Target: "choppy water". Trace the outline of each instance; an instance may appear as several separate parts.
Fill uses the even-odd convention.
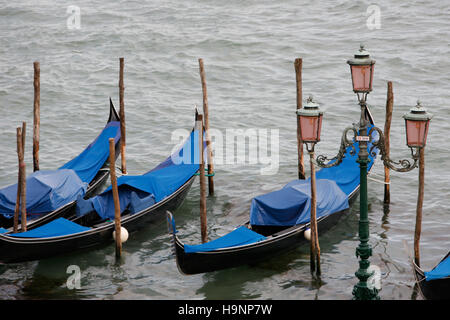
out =
[[[450,211],[448,123],[450,94],[449,1],[284,1],[282,5],[272,1],[75,1],[0,1],[0,151],[0,186],[15,183],[17,165],[15,129],[24,120],[28,124],[26,158],[29,173],[32,163],[33,61],[41,61],[41,169],[54,169],[75,156],[96,136],[106,121],[109,95],[118,106],[118,57],[125,57],[125,97],[127,128],[127,166],[131,175],[146,172],[171,152],[170,133],[177,129],[189,129],[193,122],[194,105],[202,106],[202,97],[197,58],[204,58],[208,88],[211,126],[223,132],[228,128],[280,129],[280,162],[278,175],[260,175],[261,165],[217,165],[215,196],[208,199],[208,225],[210,239],[222,235],[246,219],[252,197],[278,188],[296,178],[295,58],[303,57],[303,96],[312,93],[326,113],[318,153],[336,154],[342,129],[359,118],[359,109],[352,91],[348,66],[345,62],[363,42],[377,61],[374,88],[368,100],[377,123],[383,128],[387,81],[393,81],[395,102],[391,133],[392,157],[397,159],[410,156],[405,143],[402,115],[419,99],[435,116],[432,121],[426,152],[426,181],[421,249],[423,268],[430,269],[449,251]],[[134,235],[124,245],[124,258],[116,265],[113,244],[96,250],[43,260],[0,267],[0,298],[7,299],[73,298],[87,299],[350,299],[358,266],[354,251],[358,244],[358,205],[357,201],[349,217],[320,239],[322,258],[322,286],[311,280],[309,269],[309,247],[304,247],[260,265],[185,277],[177,271],[164,222]],[[371,260],[382,272],[381,299],[410,299],[413,294],[413,274],[402,243],[406,239],[412,249],[418,170],[408,173],[392,173],[390,214],[383,213],[383,186],[370,180],[370,234],[373,253]],[[199,186],[196,182],[184,204],[175,213],[180,234],[187,243],[199,243]],[[81,290],[70,290],[66,287],[67,267],[74,264],[81,268]],[[368,29],[366,11],[371,4],[380,10],[380,29]],[[69,5],[80,7],[80,29],[68,29]],[[382,174],[383,166],[378,162],[375,172]]]

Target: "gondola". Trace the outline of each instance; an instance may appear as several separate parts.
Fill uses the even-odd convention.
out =
[[[418,284],[419,289],[422,295],[425,299],[432,300],[450,300],[450,251],[431,271],[427,272],[422,270],[414,261],[414,259],[411,260],[414,270],[415,277]]]
[[[74,212],[76,199],[81,193],[86,199],[96,194],[104,185],[109,175],[108,165],[109,147],[108,138],[114,138],[117,147],[120,143],[120,119],[110,98],[110,110],[108,119],[104,128],[94,141],[86,147],[82,153],[56,170],[41,170],[30,174],[27,178],[27,230],[33,229],[59,217],[71,216]],[[16,202],[17,184],[0,189],[0,233],[12,231],[14,207]],[[21,230],[21,224],[18,229]]]
[[[293,249],[308,242],[303,234],[309,229],[309,218],[310,184],[309,180],[294,180],[281,189],[253,199],[250,211],[250,220],[236,228],[231,232],[217,239],[199,245],[189,245],[182,242],[178,236],[173,215],[167,211],[167,218],[169,233],[172,241],[177,267],[182,274],[195,274],[209,272],[234,267],[241,265],[258,263]],[[349,213],[349,207],[354,201],[359,193],[359,166],[356,162],[357,152],[351,154],[348,148],[346,154],[341,165],[330,168],[325,168],[317,171],[317,218],[318,230],[321,235],[335,225],[341,218]],[[264,225],[260,223],[262,214],[272,210],[280,217],[286,213],[295,215],[288,224],[284,223]],[[376,153],[371,155],[368,170],[372,169],[378,150],[372,150]],[[367,109],[366,117],[370,124],[374,124],[370,111]],[[276,202],[279,206],[275,209],[268,206],[269,202]]]
[[[8,233],[0,234],[0,264],[12,263],[40,259],[74,251],[93,247],[113,241],[113,233],[115,229],[114,214],[114,204],[111,187],[98,195],[88,199],[77,199],[76,214],[69,218],[59,218],[32,230],[21,233]],[[198,153],[198,131],[194,127],[190,135],[183,145],[163,162],[145,174],[138,176],[127,175],[119,177],[117,181],[119,191],[121,214],[121,226],[127,230],[130,236],[136,231],[150,224],[164,221],[166,211],[175,209],[181,205],[191,187],[199,168],[198,162],[195,158]]]

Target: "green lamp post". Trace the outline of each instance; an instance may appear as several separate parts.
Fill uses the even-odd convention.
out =
[[[359,50],[354,56],[354,58],[347,61],[350,66],[353,86],[353,91],[357,94],[361,109],[361,115],[358,134],[356,138],[359,144],[358,162],[360,166],[360,206],[359,229],[359,237],[360,243],[356,250],[356,256],[360,258],[358,271],[355,274],[359,280],[358,284],[353,288],[353,295],[355,299],[368,300],[379,299],[378,294],[378,290],[374,287],[368,287],[368,280],[372,274],[367,271],[370,265],[369,257],[372,255],[372,249],[369,243],[368,197],[367,182],[367,168],[370,161],[367,146],[369,138],[367,133],[368,122],[366,116],[367,110],[366,100],[368,95],[372,90],[372,88],[375,60],[371,59],[369,52],[365,50],[362,44]]]
[[[359,147],[358,157],[357,161],[360,166],[360,193],[359,244],[356,250],[356,255],[359,259],[359,268],[355,274],[359,281],[353,288],[353,298],[357,300],[379,300],[378,289],[368,284],[368,280],[374,273],[369,271],[370,263],[369,259],[372,254],[372,250],[369,239],[368,199],[367,178],[367,169],[370,162],[369,155],[376,157],[375,149],[379,150],[384,165],[398,172],[407,172],[417,167],[419,156],[419,152],[424,146],[431,117],[419,104],[404,116],[407,134],[407,144],[411,149],[412,163],[408,160],[392,161],[385,152],[384,136],[382,130],[370,124],[369,119],[369,113],[366,102],[367,96],[372,90],[375,60],[370,57],[370,53],[362,45],[353,58],[346,62],[350,65],[352,80],[353,90],[357,95],[361,111],[359,123],[345,129],[341,140],[341,144],[338,154],[332,158],[320,155],[316,158],[316,164],[321,167],[330,167],[339,165],[345,156],[347,148],[357,143]],[[352,139],[348,138],[348,133],[353,133]]]

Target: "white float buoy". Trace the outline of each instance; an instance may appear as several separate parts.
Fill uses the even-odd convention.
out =
[[[306,229],[308,230],[305,230],[304,234],[305,240],[306,238],[309,242],[311,239],[311,229]]]
[[[129,235],[127,230],[123,227],[121,227],[120,238],[121,236],[121,243],[123,243],[127,241]],[[114,240],[116,239],[116,235],[115,230],[114,230],[112,235]]]

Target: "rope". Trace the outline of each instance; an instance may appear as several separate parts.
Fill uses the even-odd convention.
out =
[[[374,175],[373,176],[383,177],[384,179],[384,176],[379,175],[375,173],[372,173],[372,172],[368,174],[367,177],[369,179],[376,182],[387,185],[390,185],[390,182],[386,182],[381,180],[370,177],[370,176]]]
[[[215,171],[210,174],[206,173],[205,176],[207,177],[211,176],[215,176]],[[193,175],[198,176],[201,174],[199,173],[198,172]],[[208,170],[209,169],[205,168],[205,172],[208,172]]]

